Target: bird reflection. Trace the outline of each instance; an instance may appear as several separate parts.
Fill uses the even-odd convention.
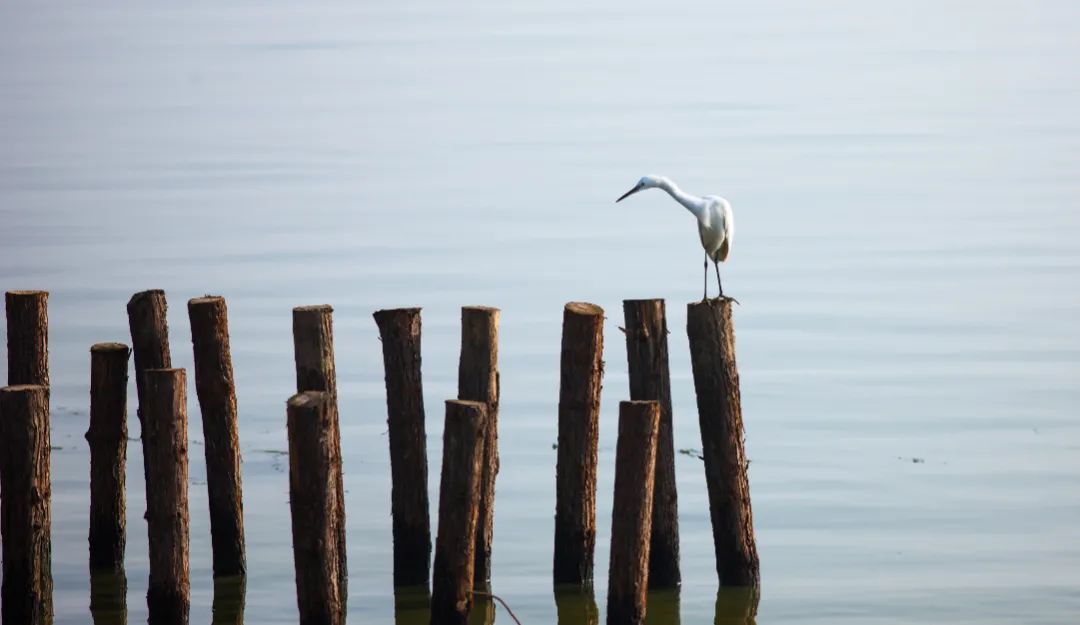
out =
[[[127,625],[127,581],[124,569],[117,570],[90,571],[90,611],[94,625]]]
[[[246,592],[246,576],[227,576],[214,578],[214,592],[212,608],[212,625],[243,625]]]
[[[599,625],[599,615],[598,610],[591,587],[583,588],[576,586],[556,586],[554,591],[558,621],[558,625]]]
[[[720,588],[717,593],[714,625],[756,625],[756,618],[760,597],[759,589],[751,587],[731,587],[729,588]]]

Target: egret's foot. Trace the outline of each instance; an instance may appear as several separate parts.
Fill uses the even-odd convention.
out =
[[[721,294],[715,299],[723,301],[733,302],[738,305],[742,304],[735,298]]]

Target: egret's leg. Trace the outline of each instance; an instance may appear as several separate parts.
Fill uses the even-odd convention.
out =
[[[724,297],[722,287],[719,271],[718,265],[718,261],[714,261],[714,266],[716,270],[716,274],[718,285],[719,295],[720,299]]]
[[[708,254],[706,254],[704,264],[704,285],[703,302],[707,300],[707,267],[709,259]]]

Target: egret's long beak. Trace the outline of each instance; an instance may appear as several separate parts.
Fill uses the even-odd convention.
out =
[[[633,194],[638,192],[643,189],[643,185],[639,184],[624,194],[616,200],[616,204],[617,203],[628,197]]]

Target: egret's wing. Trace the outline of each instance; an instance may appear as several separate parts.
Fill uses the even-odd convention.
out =
[[[715,260],[722,262],[726,260],[730,249],[729,240],[725,238],[715,256]]]

